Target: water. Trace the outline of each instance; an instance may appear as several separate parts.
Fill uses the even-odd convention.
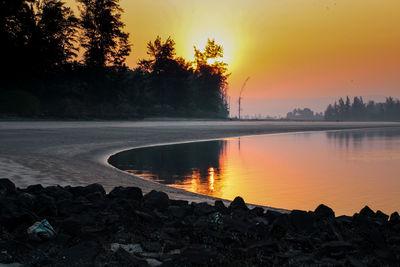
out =
[[[374,209],[389,213],[400,209],[400,128],[383,128],[379,129],[298,133],[252,136],[211,141],[143,148],[122,152],[110,158],[109,162],[118,168],[145,178],[175,187],[198,193],[230,200],[239,195],[243,197],[246,202],[275,207],[290,209],[314,210],[319,204],[323,203],[333,208],[337,215],[351,215],[367,205]]]

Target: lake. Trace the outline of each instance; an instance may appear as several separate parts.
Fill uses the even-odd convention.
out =
[[[231,200],[238,195],[242,196],[246,202],[280,208],[291,209],[314,210],[319,204],[323,203],[333,208],[337,215],[351,215],[367,205],[374,209],[389,213],[400,209],[400,128],[381,128],[373,129],[294,133],[248,136],[218,140],[139,148],[119,153],[109,158],[110,164],[124,171],[164,184],[197,193]]]

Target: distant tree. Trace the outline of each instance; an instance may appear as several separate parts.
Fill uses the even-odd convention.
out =
[[[386,98],[386,102],[382,103],[376,103],[373,101],[369,101],[366,105],[364,102],[362,97],[354,97],[353,102],[351,104],[348,96],[344,105],[344,109],[341,108],[343,104],[341,100],[342,98],[339,99],[339,105],[336,104],[328,106],[324,114],[325,120],[343,120],[347,121],[351,120],[355,120],[360,121],[365,120],[400,121],[400,100],[390,97]]]
[[[307,108],[302,109],[298,108],[300,109],[295,109],[291,112],[287,113],[286,119],[291,120],[321,120],[323,119],[323,115],[319,113],[314,113],[311,109]]]
[[[87,66],[91,66],[104,67],[110,65],[119,67],[124,65],[126,58],[131,53],[131,46],[128,40],[129,34],[122,30],[125,25],[121,20],[121,14],[123,11],[119,5],[119,0],[76,0],[81,4],[80,9],[81,13],[80,24],[82,29],[81,42],[82,47],[85,49],[84,56],[84,61]]]

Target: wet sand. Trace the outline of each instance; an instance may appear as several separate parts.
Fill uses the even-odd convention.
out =
[[[71,121],[67,122],[59,121],[0,121],[0,177],[9,178],[19,187],[24,187],[34,184],[40,184],[44,186],[57,185],[71,185],[76,186],[97,183],[102,184],[107,191],[117,186],[134,186],[139,187],[146,193],[152,190],[164,191],[173,199],[182,199],[198,202],[214,202],[215,198],[200,195],[170,187],[127,174],[114,168],[107,164],[108,157],[116,152],[132,148],[161,144],[221,138],[246,135],[292,132],[334,130],[379,127],[399,127],[400,123],[344,122],[269,122],[257,121],[249,122],[227,121],[205,121],[197,120],[189,121],[182,120],[178,121],[142,121],[138,122],[118,121]]]

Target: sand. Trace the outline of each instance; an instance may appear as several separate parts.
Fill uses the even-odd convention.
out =
[[[137,122],[119,121],[0,121],[0,177],[11,179],[20,188],[33,184],[52,185],[64,185],[82,186],[94,183],[102,184],[107,192],[117,186],[133,186],[140,187],[145,194],[153,189],[166,192],[172,199],[182,199],[198,202],[214,202],[215,198],[205,196],[170,187],[140,178],[120,171],[107,164],[107,160],[109,156],[122,150],[139,147],[161,144],[213,139],[236,136],[291,132],[333,130],[379,127],[400,127],[400,123],[344,122],[310,122],[222,121],[183,120],[171,121],[141,121]]]

